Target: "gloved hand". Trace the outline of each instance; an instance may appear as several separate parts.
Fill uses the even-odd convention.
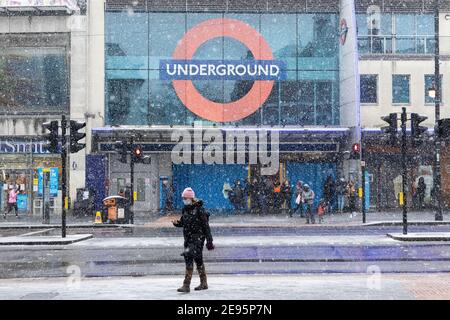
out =
[[[214,246],[213,242],[208,242],[206,243],[206,247],[210,252],[210,250],[214,250],[215,246]]]
[[[180,221],[177,221],[173,220],[172,223],[175,227],[179,227],[180,225]]]

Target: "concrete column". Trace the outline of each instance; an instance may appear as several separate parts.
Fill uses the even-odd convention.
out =
[[[357,46],[357,34],[355,8],[355,4],[354,0],[340,0],[340,23],[341,32],[344,30],[343,26],[347,25],[347,32],[342,34],[340,45],[340,125],[351,128],[351,136],[346,147],[349,152],[353,143],[360,143],[361,139],[360,108],[360,101],[359,58]],[[346,160],[343,164],[343,171],[347,177],[352,175],[359,178],[359,161],[351,160]]]
[[[95,127],[100,127],[104,125],[104,77],[105,73],[104,66],[104,2],[97,0],[88,0],[87,15],[81,23],[73,19],[72,33],[71,86],[71,119],[86,123],[86,148],[76,154],[72,154],[69,161],[70,169],[70,196],[73,201],[76,195],[76,189],[85,187],[85,175],[86,171],[85,164],[86,155],[90,153],[92,142],[91,129]],[[84,29],[76,29],[81,25],[85,25]]]

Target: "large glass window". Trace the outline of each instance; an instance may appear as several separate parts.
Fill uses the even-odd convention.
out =
[[[63,113],[67,112],[69,105],[68,76],[68,61],[65,36],[50,37],[14,35],[10,36],[0,36],[0,112],[13,112],[17,113],[38,112],[52,112]]]
[[[392,85],[393,85],[392,89],[393,103],[396,104],[406,104],[410,103],[410,76],[408,75],[393,75]]]
[[[105,41],[106,59],[106,69],[148,69],[149,43],[149,37],[148,14],[131,11],[125,11],[123,12],[108,12],[105,17],[106,29]]]
[[[376,75],[372,75],[362,74],[364,75],[360,75],[360,95],[361,103],[371,104],[375,104],[378,102],[378,98],[377,94],[378,90],[378,76]]]
[[[173,88],[172,81],[160,79],[160,60],[172,59],[173,51],[188,30],[206,20],[220,18],[236,19],[247,24],[260,33],[269,44],[275,60],[281,60],[286,67],[287,78],[275,82],[271,94],[260,109],[246,118],[234,123],[227,123],[223,125],[309,125],[320,124],[335,125],[339,124],[339,110],[338,35],[335,31],[338,27],[338,14],[269,14],[247,13],[167,12],[130,12],[106,11],[106,55],[107,77],[106,84],[107,124],[150,125],[189,125],[198,120],[208,123],[189,111],[183,104]],[[206,98],[217,103],[227,103],[238,100],[247,94],[254,85],[254,80],[193,80],[194,87]],[[193,56],[197,60],[254,60],[254,56],[244,44],[234,39],[226,37],[217,37],[202,43]],[[302,89],[312,85],[312,90]]]
[[[381,13],[379,22],[374,22],[371,16],[367,16],[367,14],[357,14],[358,44],[360,53],[365,54],[430,54],[434,53],[434,18],[432,14],[402,13],[391,14],[389,13]]]
[[[144,125],[148,124],[149,105],[148,100],[149,85],[148,80],[148,72],[144,70],[107,70],[106,96],[107,110],[107,122],[112,125],[120,125],[127,124]]]

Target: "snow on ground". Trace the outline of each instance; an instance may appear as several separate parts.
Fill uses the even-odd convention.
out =
[[[256,246],[292,246],[315,245],[350,245],[354,246],[359,245],[398,245],[400,242],[384,236],[363,236],[359,235],[355,236],[322,236],[251,236],[215,237],[214,240],[216,247],[233,247]],[[183,245],[183,237],[137,237],[135,238],[95,238],[85,241],[72,244],[71,246],[80,247],[109,247],[107,248],[116,247],[179,247]]]
[[[193,287],[199,283],[198,276],[194,273],[190,294],[177,293],[176,289],[181,285],[183,277],[177,276],[159,276],[136,278],[86,278],[79,281],[75,278],[20,279],[2,280],[0,284],[0,298],[5,299],[131,299],[152,299],[189,300],[193,299],[206,300],[252,299],[299,300],[309,299],[313,300],[334,299],[412,299],[416,297],[403,285],[408,282],[403,279],[389,276],[378,278],[371,275],[300,275],[254,275],[210,276],[208,280],[210,289],[199,292],[194,291]]]

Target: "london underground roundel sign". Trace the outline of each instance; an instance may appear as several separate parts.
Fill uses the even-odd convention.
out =
[[[218,18],[205,21],[191,28],[179,42],[172,56],[172,60],[160,60],[160,79],[171,80],[177,95],[184,105],[191,111],[202,118],[212,121],[221,122],[230,122],[240,120],[252,114],[260,108],[268,98],[272,90],[275,81],[286,78],[286,69],[283,62],[274,60],[271,48],[261,34],[249,25],[239,20]],[[214,102],[204,97],[193,84],[192,80],[243,80],[254,81],[253,86],[247,94],[238,100],[227,103]],[[220,37],[227,37],[237,40],[246,46],[253,55],[254,60],[194,60],[193,58],[198,48],[208,41]]]

